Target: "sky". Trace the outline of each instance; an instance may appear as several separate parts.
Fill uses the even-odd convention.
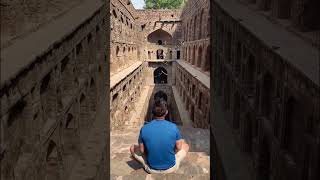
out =
[[[131,0],[132,3],[136,9],[143,9],[143,7],[145,4],[144,0]]]

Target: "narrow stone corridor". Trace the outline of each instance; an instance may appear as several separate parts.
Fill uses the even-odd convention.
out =
[[[173,92],[171,104],[176,104],[176,107],[168,110],[170,111],[177,111],[175,117],[178,115],[182,122],[177,124],[181,132],[182,136],[190,146],[190,151],[186,158],[182,162],[179,169],[176,173],[168,174],[147,174],[139,163],[132,159],[129,149],[132,144],[137,144],[140,128],[143,126],[144,122],[150,120],[150,111],[153,101],[149,100],[158,93],[153,93],[153,91],[162,92],[154,89],[160,88],[152,85],[145,85],[141,90],[141,96],[137,99],[133,105],[135,108],[131,112],[128,119],[124,120],[122,128],[117,128],[111,131],[110,146],[110,171],[111,179],[117,180],[122,179],[126,179],[130,180],[137,179],[182,179],[210,179],[210,143],[209,129],[192,128],[192,123],[186,109],[185,109],[176,89],[174,86],[169,86]]]

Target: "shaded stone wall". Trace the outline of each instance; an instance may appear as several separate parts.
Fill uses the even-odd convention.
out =
[[[183,22],[182,20],[183,42],[184,42],[182,46],[184,60],[205,72],[209,72],[210,70],[210,26],[209,22],[210,18],[209,13],[210,1],[204,0],[199,1],[188,1],[185,6],[183,10],[182,16]]]
[[[1,10],[1,43],[1,47],[8,46],[15,39],[25,35],[37,29],[41,26],[53,20],[59,16],[67,12],[74,7],[80,4],[83,0],[57,0],[53,1],[47,0],[29,0],[25,1],[15,0],[2,0],[0,4]]]
[[[291,18],[294,25],[294,14],[295,3],[290,6],[282,6],[279,1],[270,6],[271,1],[257,1],[256,5],[263,11],[257,11],[242,5],[237,1],[229,0],[229,4],[218,2],[214,4],[212,21],[214,25],[215,43],[212,49],[214,53],[213,75],[214,101],[221,103],[225,119],[233,131],[227,133],[233,134],[233,138],[227,141],[236,141],[240,156],[247,159],[247,163],[242,166],[243,162],[222,162],[216,166],[225,168],[237,166],[249,167],[248,172],[251,179],[295,179],[304,180],[319,179],[319,165],[318,161],[319,155],[319,142],[317,142],[319,129],[319,83],[318,79],[319,67],[315,66],[299,66],[299,64],[313,64],[318,61],[316,50],[304,37],[293,34],[279,24],[275,24],[264,18],[270,12],[271,16]],[[225,146],[221,143],[217,143],[216,154],[227,156],[219,147]],[[217,175],[216,179],[228,179],[231,175],[229,171],[224,175]],[[274,41],[265,40],[266,37],[275,37],[279,46],[273,45]],[[251,18],[245,16],[239,12],[256,14]],[[233,12],[231,8],[238,8],[238,13]],[[263,27],[259,27],[259,21],[264,22]],[[290,46],[289,54],[283,53]],[[215,120],[212,120],[212,127],[215,127]],[[293,44],[298,44],[300,48],[295,48]],[[282,37],[287,39],[284,44]],[[307,57],[309,63],[304,62]],[[272,33],[276,30],[279,34]]]
[[[105,46],[105,22],[106,14],[105,7],[102,3],[99,8],[72,32],[66,32],[64,36],[42,54],[36,54],[37,58],[26,67],[18,71],[15,77],[1,80],[1,134],[0,138],[1,160],[1,178],[6,179],[68,179],[72,169],[82,152],[81,147],[85,141],[81,140],[88,135],[93,123],[103,117],[95,115],[105,112],[102,108],[105,104],[106,79],[104,73],[107,61],[102,57],[106,57]],[[96,173],[100,170],[85,175],[95,180]],[[19,61],[19,59],[1,59],[12,62]],[[101,159],[104,152],[101,148],[101,155]]]

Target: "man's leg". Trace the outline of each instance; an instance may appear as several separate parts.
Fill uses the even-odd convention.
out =
[[[176,160],[177,170],[179,167],[181,162],[186,156],[189,151],[189,147],[190,148],[188,144],[184,141],[183,141],[182,145],[182,149],[177,152],[175,156],[176,156]]]
[[[132,157],[140,163],[141,163],[145,170],[149,173],[150,173],[150,169],[146,162],[146,158],[144,154],[143,153],[142,154],[138,145],[132,145],[130,148],[130,150]]]

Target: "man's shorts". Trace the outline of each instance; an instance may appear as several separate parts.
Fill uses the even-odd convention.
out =
[[[140,162],[143,166],[146,171],[146,172],[151,173],[170,173],[174,172],[178,170],[181,162],[186,156],[186,151],[182,149],[175,154],[176,164],[172,167],[166,170],[157,170],[151,169],[147,163],[146,157],[139,152],[135,152],[134,154],[134,158]]]

